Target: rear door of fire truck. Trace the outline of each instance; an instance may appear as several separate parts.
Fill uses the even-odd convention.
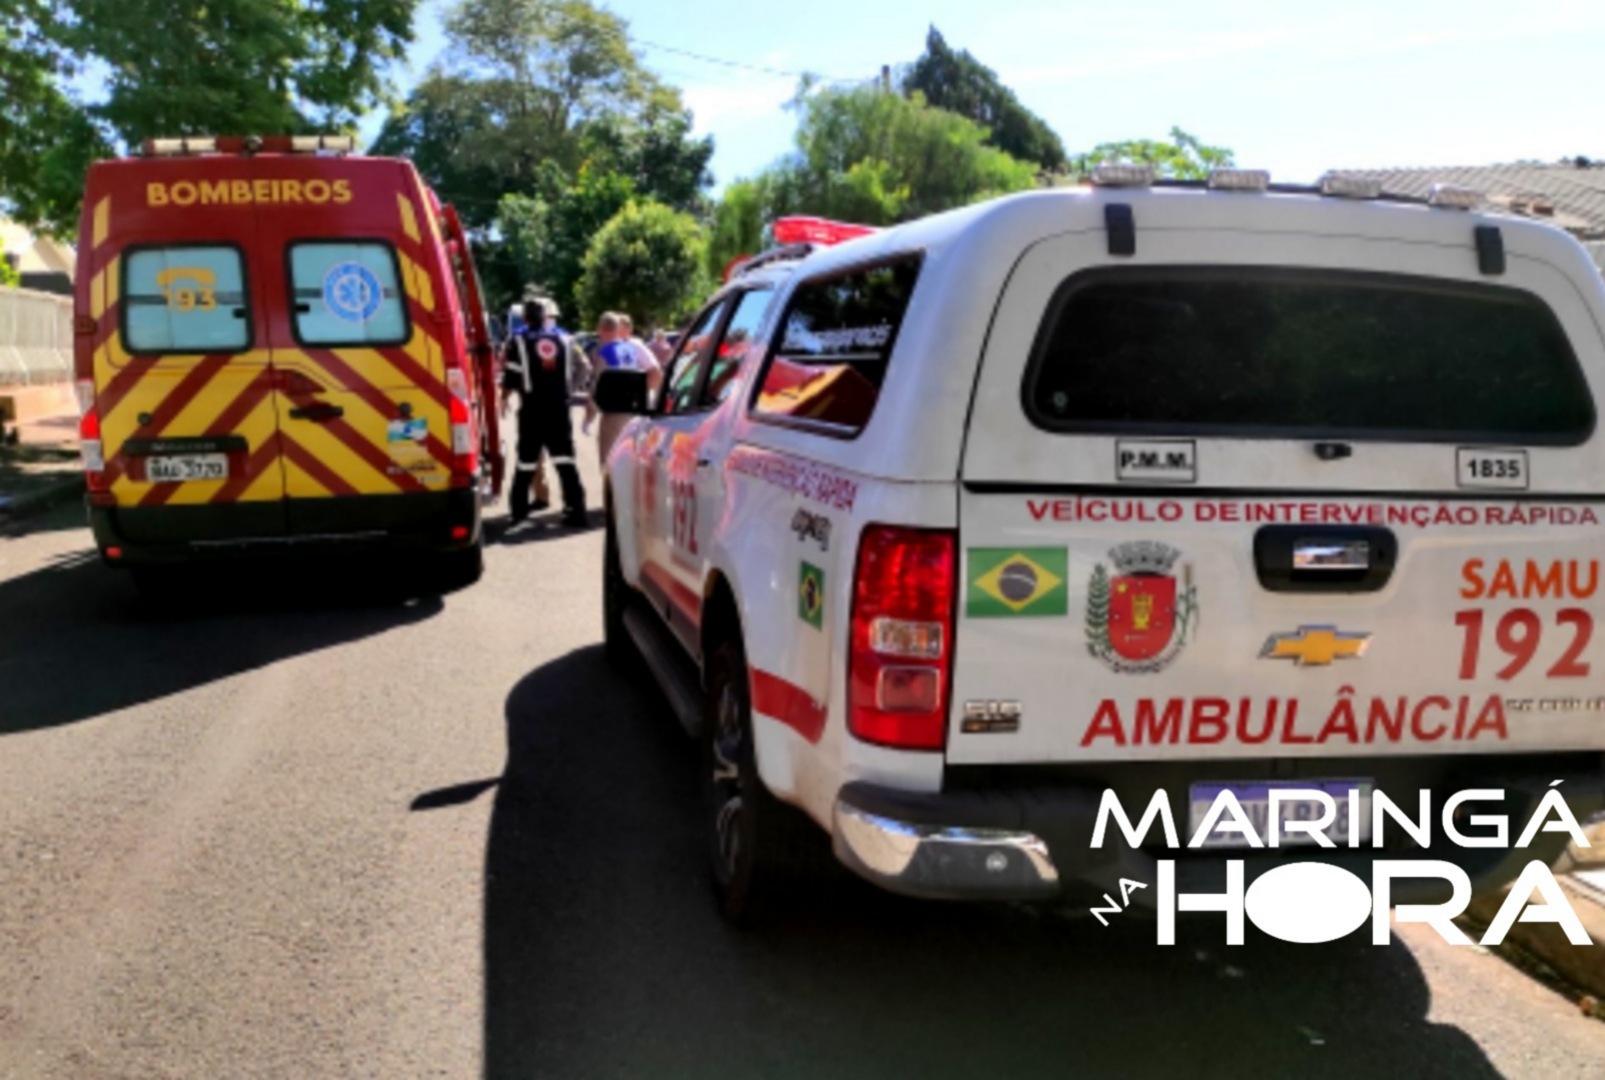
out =
[[[292,536],[381,531],[417,525],[436,512],[434,500],[399,498],[447,490],[453,463],[451,418],[438,313],[444,292],[437,285],[439,239],[427,225],[416,176],[403,162],[285,155],[258,165],[278,179],[299,181],[302,191],[328,189],[330,199],[307,201],[262,217],[265,293],[271,312],[267,326],[276,370],[288,527]]]

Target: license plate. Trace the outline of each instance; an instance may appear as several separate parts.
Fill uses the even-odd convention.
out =
[[[155,456],[146,459],[146,477],[151,482],[176,482],[218,480],[225,479],[228,474],[228,460],[226,454],[216,453],[200,454]]]
[[[1357,823],[1360,844],[1369,841],[1372,780],[1312,780],[1229,781],[1192,783],[1189,790],[1190,820],[1188,836],[1195,834],[1220,792],[1229,789],[1235,796],[1262,843],[1269,845],[1270,792],[1274,789],[1300,789],[1321,791],[1330,796],[1336,804],[1336,818],[1322,831],[1339,847],[1347,846],[1349,839],[1348,797],[1351,791],[1359,791]],[[1307,845],[1316,843],[1306,832],[1288,832],[1287,821],[1317,821],[1322,813],[1321,803],[1312,798],[1290,800],[1284,797],[1280,804],[1281,827],[1279,841],[1280,846]],[[1237,831],[1221,831],[1218,823],[1203,844],[1203,848],[1243,848],[1251,846]],[[1224,820],[1232,822],[1229,813]]]

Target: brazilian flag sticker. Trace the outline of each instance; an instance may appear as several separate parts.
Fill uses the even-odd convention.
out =
[[[1022,548],[969,548],[967,554],[966,616],[970,617],[1063,616],[1068,613],[1067,590],[1067,549],[1026,547]]]
[[[817,629],[822,627],[824,596],[824,575],[823,570],[803,560],[800,565],[798,596],[798,614],[801,619]]]

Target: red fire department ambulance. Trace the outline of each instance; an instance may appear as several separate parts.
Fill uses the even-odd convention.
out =
[[[478,579],[481,565],[480,489],[500,482],[487,327],[467,241],[452,208],[441,205],[408,161],[352,156],[350,138],[285,136],[150,140],[139,156],[96,163],[89,171],[81,224],[75,312],[75,357],[90,518],[103,560],[139,570],[216,554],[329,542],[400,548],[425,558],[427,579],[447,588]]]

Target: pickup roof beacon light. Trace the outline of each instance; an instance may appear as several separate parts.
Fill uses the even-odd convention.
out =
[[[1445,183],[1434,183],[1429,192],[1427,203],[1432,207],[1470,210],[1479,208],[1484,200],[1484,194],[1476,190]]]
[[[1092,185],[1103,187],[1147,187],[1153,184],[1155,176],[1153,168],[1149,165],[1126,162],[1103,162],[1095,166],[1091,174]]]
[[[1375,178],[1355,176],[1332,172],[1327,172],[1322,175],[1316,183],[1322,195],[1360,199],[1375,199],[1381,196],[1381,182]]]
[[[1236,168],[1217,168],[1210,171],[1207,186],[1213,190],[1242,191],[1268,191],[1271,176],[1267,170]]]

